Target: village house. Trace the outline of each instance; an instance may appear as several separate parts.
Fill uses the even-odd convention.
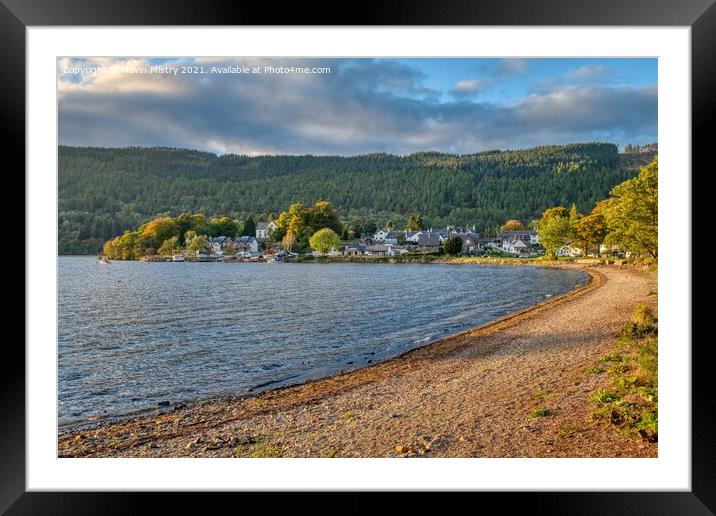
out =
[[[208,240],[209,249],[214,253],[218,255],[222,255],[225,252],[233,249],[233,243],[231,238],[226,236],[217,236]]]
[[[499,245],[499,249],[507,253],[517,255],[532,255],[537,254],[536,246],[539,242],[539,238],[537,232],[533,230],[520,230],[516,231],[511,231],[501,232],[497,234],[496,241]]]
[[[459,236],[463,239],[467,234],[477,232],[474,224],[471,229],[467,228],[459,227],[449,225],[444,229],[440,229],[433,231],[438,234],[442,237],[443,241],[448,238],[452,236]]]
[[[366,250],[367,246],[361,243],[352,243],[346,244],[343,248],[343,254],[346,256],[356,256],[364,254]]]
[[[256,238],[252,236],[242,236],[234,238],[234,248],[238,256],[249,257],[254,256],[258,256],[259,252],[259,246],[258,242]]]
[[[388,248],[387,255],[390,256],[397,256],[411,252],[403,246],[395,246],[389,245]]]
[[[408,238],[417,232],[400,231],[386,230],[380,230],[374,234],[371,240],[374,242],[380,242],[386,245],[397,245],[400,237]]]
[[[557,252],[557,256],[562,257],[579,257],[583,254],[582,250],[576,247],[573,247],[569,245],[564,245],[559,248]]]
[[[256,225],[256,233],[255,238],[260,241],[265,240],[269,237],[270,232],[276,228],[276,225],[274,221],[268,222],[258,222]]]
[[[479,253],[482,250],[481,241],[479,234],[472,232],[465,233],[467,234],[460,235],[463,242],[462,254],[470,255]]]
[[[386,245],[380,245],[376,244],[374,245],[370,245],[366,246],[365,253],[363,254],[370,256],[386,256],[390,247]]]
[[[438,251],[442,244],[444,239],[439,234],[431,232],[418,232],[412,241],[418,246],[418,252],[426,253]]]
[[[386,229],[385,229],[377,231],[372,237],[372,240],[378,242],[383,242],[388,238],[391,233],[392,232]],[[397,235],[396,238],[397,240]]]

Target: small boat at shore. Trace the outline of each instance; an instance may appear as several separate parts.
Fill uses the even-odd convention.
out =
[[[112,264],[106,256],[102,256],[97,258],[98,263],[103,265],[110,264]]]
[[[185,261],[185,257],[182,255],[175,255],[172,257],[172,261],[175,262],[183,262]]]

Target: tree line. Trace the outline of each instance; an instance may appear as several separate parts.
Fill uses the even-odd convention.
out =
[[[210,219],[225,215],[243,226],[246,222],[278,218],[282,209],[295,204],[310,206],[323,199],[330,199],[343,216],[346,227],[430,228],[449,224],[472,226],[483,232],[494,231],[507,218],[530,221],[550,206],[574,204],[583,211],[607,195],[613,186],[634,176],[635,171],[623,166],[615,144],[592,143],[459,155],[428,152],[402,156],[375,154],[348,157],[332,156],[221,156],[192,150],[163,148],[86,148],[59,146],[59,211],[58,216],[59,250],[61,254],[97,253],[105,242],[129,228],[134,230],[158,217],[176,217],[183,213],[201,213]]]

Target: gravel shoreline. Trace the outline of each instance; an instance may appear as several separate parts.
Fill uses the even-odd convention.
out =
[[[656,274],[617,266],[577,267],[590,274],[592,281],[574,291],[483,326],[447,338],[370,367],[248,397],[225,398],[194,403],[120,422],[101,424],[95,428],[64,433],[58,436],[58,457],[389,457],[393,456],[468,457],[657,457],[657,445],[625,436],[590,420],[588,394],[606,380],[588,372],[594,361],[609,350],[637,302],[657,303],[647,292],[656,289]],[[548,408],[549,416],[535,418],[530,415],[537,408]]]

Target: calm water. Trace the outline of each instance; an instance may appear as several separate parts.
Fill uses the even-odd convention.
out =
[[[107,416],[121,415],[156,407],[163,401],[176,402],[228,394],[241,394],[298,382],[385,359],[445,335],[465,330],[567,291],[587,279],[581,272],[525,267],[506,267],[417,264],[258,264],[113,262],[110,266],[97,264],[94,257],[59,257],[59,420],[61,425],[81,423]]]

